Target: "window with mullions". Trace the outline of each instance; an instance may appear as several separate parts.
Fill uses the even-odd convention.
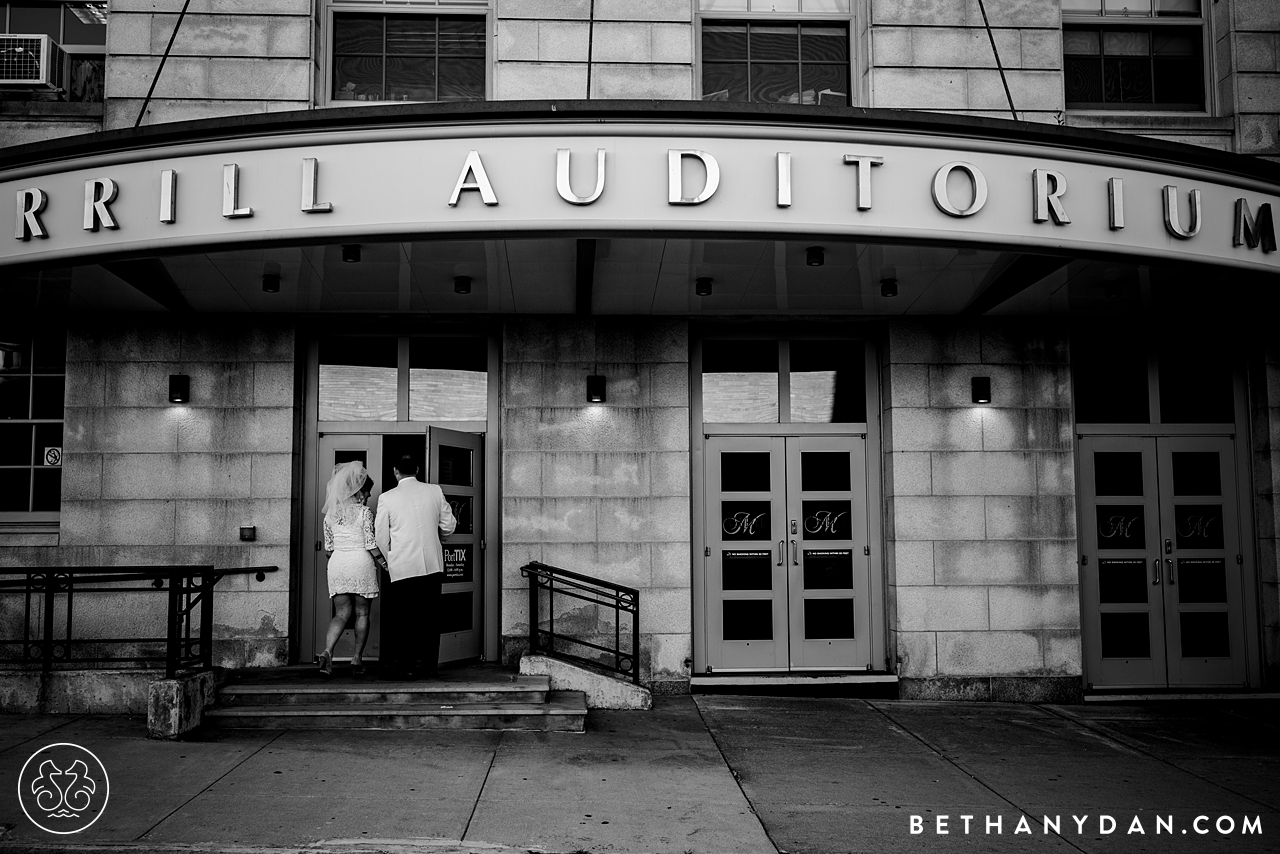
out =
[[[1130,320],[1106,321],[1094,318],[1076,330],[1072,340],[1072,370],[1077,424],[1230,424],[1235,422],[1234,350],[1228,336],[1190,324],[1175,326],[1165,323],[1159,337],[1149,337],[1140,325]]]
[[[48,35],[59,47],[65,56],[59,96],[64,100],[74,102],[102,102],[105,71],[105,47],[107,2],[48,2],[44,3],[0,3],[0,32],[16,35]],[[0,75],[5,57],[0,55]]]
[[[845,24],[821,22],[757,22],[753,20],[704,20],[702,24],[702,100],[762,103],[780,103],[818,105],[850,105],[849,29]]]
[[[860,423],[866,421],[865,347],[862,341],[832,340],[735,340],[707,339],[702,344],[702,420],[707,423]]]
[[[32,335],[24,330],[0,330],[0,523],[56,521],[60,506],[65,382],[65,335],[61,333]]]
[[[451,422],[484,421],[488,414],[487,340],[480,337],[393,337],[335,336],[320,339],[317,406],[318,422],[369,422]]]
[[[1172,111],[1203,111],[1206,107],[1205,87],[1204,30],[1200,0],[1063,0],[1063,37],[1065,100],[1068,109]]]
[[[485,99],[486,49],[484,17],[413,14],[386,15],[378,14],[335,13],[333,20],[332,101],[476,101]]]

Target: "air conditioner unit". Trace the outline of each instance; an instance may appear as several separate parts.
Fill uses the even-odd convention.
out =
[[[62,86],[62,71],[65,64],[65,53],[48,35],[34,34],[0,34],[0,89],[39,89],[60,90]]]

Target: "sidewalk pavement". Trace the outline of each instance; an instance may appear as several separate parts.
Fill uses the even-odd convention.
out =
[[[586,734],[448,731],[232,731],[183,742],[149,741],[141,718],[0,715],[0,853],[24,851],[271,851],[507,854],[511,852],[1043,852],[1280,852],[1280,703],[1272,701],[1188,701],[1127,705],[1048,706],[703,695],[657,698],[653,712],[591,711]],[[17,803],[17,776],[29,755],[53,742],[73,742],[94,751],[111,774],[111,800],[98,822],[75,837],[57,837],[33,827]],[[1044,832],[1045,816],[1060,823],[1058,832]]]

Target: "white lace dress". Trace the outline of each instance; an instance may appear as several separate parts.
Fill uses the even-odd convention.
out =
[[[324,549],[332,552],[327,564],[327,582],[330,597],[344,593],[352,593],[374,599],[380,593],[377,570],[369,550],[375,547],[374,530],[374,516],[368,507],[360,504],[350,504],[339,507],[325,516],[323,522]]]

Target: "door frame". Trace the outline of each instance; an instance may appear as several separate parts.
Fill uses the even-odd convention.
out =
[[[495,324],[444,327],[437,331],[430,327],[389,330],[372,325],[364,328],[341,328],[342,334],[402,336],[483,337],[487,340],[487,418],[483,421],[447,422],[319,422],[316,408],[319,377],[319,338],[340,330],[326,325],[297,331],[306,343],[298,348],[300,362],[295,373],[295,400],[301,412],[294,424],[300,426],[293,495],[293,546],[291,553],[288,662],[301,663],[305,639],[314,636],[314,610],[309,603],[314,599],[316,580],[312,572],[314,544],[320,534],[315,520],[319,510],[312,505],[318,487],[319,439],[324,433],[426,434],[430,426],[482,435],[485,460],[483,470],[485,494],[484,511],[490,535],[501,521],[501,441],[500,432],[501,341],[500,328]],[[482,619],[481,661],[496,661],[500,659],[502,537],[486,535],[481,571]]]
[[[706,676],[709,634],[706,550],[708,546],[706,527],[707,487],[705,477],[706,443],[709,438],[723,436],[791,436],[848,435],[864,437],[870,560],[871,650],[869,673],[892,673],[888,652],[886,601],[885,516],[883,509],[883,486],[880,366],[880,338],[866,326],[850,327],[802,324],[781,324],[776,326],[724,327],[690,327],[690,343],[690,542],[692,621],[692,676]],[[706,425],[702,421],[702,389],[703,339],[714,337],[772,340],[786,339],[848,339],[851,345],[860,344],[864,349],[867,422],[860,424],[774,424]]]
[[[1259,612],[1261,601],[1259,591],[1257,542],[1254,526],[1254,489],[1247,381],[1243,369],[1238,366],[1233,375],[1235,409],[1235,424],[1087,424],[1075,423],[1073,449],[1076,488],[1077,550],[1077,572],[1081,627],[1081,652],[1082,680],[1086,690],[1109,690],[1110,686],[1093,684],[1099,674],[1091,672],[1088,657],[1084,653],[1084,616],[1089,605],[1082,576],[1085,541],[1079,529],[1079,521],[1085,518],[1084,474],[1081,439],[1104,437],[1162,438],[1184,436],[1223,437],[1233,440],[1236,493],[1242,573],[1246,679],[1243,687],[1253,690],[1262,689],[1262,623]]]

